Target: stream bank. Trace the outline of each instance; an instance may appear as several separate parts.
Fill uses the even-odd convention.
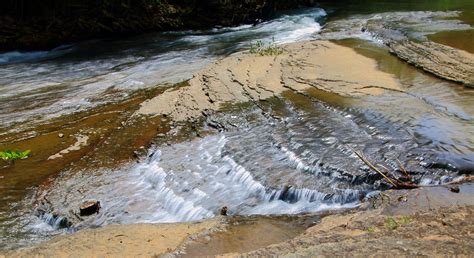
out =
[[[356,15],[344,20],[329,21],[316,38],[321,39],[331,39],[335,40],[351,38],[359,38],[385,45],[392,54],[414,66],[443,79],[459,83],[467,87],[474,87],[474,56],[471,52],[471,47],[467,46],[473,30],[470,24],[464,22],[460,11],[412,11],[410,12],[390,12],[370,15]],[[457,39],[457,46],[462,46],[467,43],[465,49],[458,49],[448,45],[454,45],[442,36],[447,33],[449,35],[463,35],[466,39]],[[466,10],[469,14],[474,15],[474,11]],[[441,43],[448,43],[447,46]],[[434,42],[432,39],[440,42]]]
[[[100,256],[153,256],[176,257],[214,256],[233,257],[251,257],[296,255],[301,256],[390,255],[470,255],[474,249],[472,241],[474,202],[474,184],[469,183],[459,186],[460,192],[455,194],[446,187],[431,187],[402,191],[388,191],[370,196],[363,203],[361,209],[335,213],[321,213],[308,216],[302,215],[294,217],[219,217],[209,220],[191,223],[169,224],[155,224],[113,225],[98,229],[85,230],[69,236],[57,238],[32,248],[7,253],[6,257],[35,255],[46,256],[80,256],[84,254]]]

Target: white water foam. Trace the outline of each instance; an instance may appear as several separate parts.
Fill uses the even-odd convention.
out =
[[[250,43],[259,40],[267,42],[271,42],[273,41],[278,44],[288,43],[311,39],[314,34],[321,30],[321,24],[316,20],[328,14],[322,9],[314,8],[306,11],[300,14],[290,15],[285,15],[276,19],[254,25],[244,25],[234,28],[213,29],[214,34],[207,34],[203,32],[188,36],[183,37],[182,41],[191,43],[208,44],[214,44],[220,41],[225,40],[232,42],[237,42],[238,45],[242,47],[248,47]]]
[[[355,190],[335,191],[331,194],[320,192],[314,189],[300,188],[296,186],[284,186],[279,189],[265,186],[264,181],[257,180],[251,171],[240,164],[229,154],[222,153],[228,139],[224,135],[207,137],[201,140],[169,146],[156,151],[140,163],[118,171],[113,171],[94,176],[87,176],[72,178],[56,189],[68,186],[68,194],[57,192],[60,199],[50,196],[50,200],[60,206],[58,210],[72,210],[85,199],[100,199],[102,208],[98,215],[88,217],[84,221],[74,225],[76,228],[100,226],[109,224],[158,223],[193,221],[212,217],[218,214],[222,207],[227,206],[230,214],[250,215],[255,214],[288,214],[354,207],[358,204],[359,191]],[[62,218],[50,215],[43,215],[43,220],[54,227],[59,228]],[[83,195],[74,194],[80,190]],[[62,201],[63,197],[69,201]]]
[[[22,62],[33,61],[37,61],[41,60],[48,59],[60,56],[68,52],[72,51],[71,45],[66,45],[47,51],[33,51],[23,52],[15,51],[0,53],[0,65],[4,64]]]

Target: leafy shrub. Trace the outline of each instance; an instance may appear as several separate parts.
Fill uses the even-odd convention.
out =
[[[17,150],[16,151],[6,150],[8,151],[4,151],[0,152],[0,158],[6,161],[13,161],[19,159],[24,159],[28,158],[31,152],[30,150],[21,151]]]

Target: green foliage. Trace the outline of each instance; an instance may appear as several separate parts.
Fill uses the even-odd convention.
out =
[[[399,224],[404,225],[411,223],[413,220],[412,218],[405,216],[402,217],[397,220],[397,221]]]
[[[370,228],[369,226],[366,230],[370,233],[371,233],[375,232],[376,228],[372,226]]]
[[[257,40],[256,43],[252,43],[250,50],[251,55],[252,54],[256,54],[262,56],[270,56],[282,54],[284,52],[282,48],[277,45],[274,41],[274,39],[272,43],[265,44],[262,40]]]
[[[413,222],[413,219],[407,216],[401,216],[403,217],[394,218],[390,217],[385,220],[385,227],[390,230],[394,230],[400,227],[401,226],[409,224]]]
[[[391,218],[387,218],[385,222],[385,227],[390,230],[394,230],[398,228],[399,226],[399,224],[394,220],[396,219]]]
[[[0,152],[0,158],[6,161],[12,161],[20,159],[25,159],[29,157],[31,152],[30,150],[21,151],[17,150],[16,151],[6,150],[8,151],[4,151]]]

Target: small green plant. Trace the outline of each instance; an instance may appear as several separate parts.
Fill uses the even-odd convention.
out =
[[[411,224],[409,223],[413,222],[413,219],[407,216],[401,216],[403,217],[394,218],[390,217],[385,220],[385,227],[390,230],[394,230],[404,225]]]
[[[402,216],[404,217],[401,217],[397,220],[398,224],[404,225],[409,224],[413,221],[413,219],[407,216]]]
[[[394,220],[396,219],[391,218],[387,218],[385,222],[385,227],[390,230],[394,230],[398,228],[399,226],[399,224]]]
[[[14,161],[20,159],[25,159],[29,157],[31,152],[30,150],[21,151],[17,150],[15,151],[8,150],[0,152],[0,158],[6,161]]]
[[[376,228],[372,226],[370,228],[369,226],[366,230],[370,233],[372,233],[376,231]]]
[[[252,54],[256,54],[262,56],[269,56],[282,54],[284,52],[282,48],[277,45],[273,39],[272,43],[267,43],[267,44],[260,40],[255,41],[257,42],[251,44],[250,53]]]

